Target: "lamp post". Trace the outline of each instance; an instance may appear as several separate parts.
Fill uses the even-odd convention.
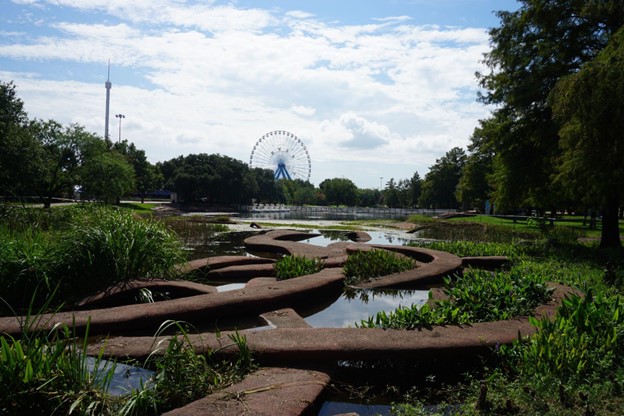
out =
[[[118,144],[121,140],[121,121],[124,117],[125,119],[125,115],[121,114],[116,114],[115,117],[119,119],[119,129]]]
[[[383,177],[380,177],[380,186],[379,188],[381,192],[382,189],[382,185]]]

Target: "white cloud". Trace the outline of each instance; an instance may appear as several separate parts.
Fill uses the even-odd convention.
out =
[[[89,13],[104,13],[97,22],[59,21],[50,24],[44,36],[12,34],[11,42],[0,43],[0,59],[30,63],[27,71],[0,72],[1,79],[14,79],[30,113],[39,117],[84,123],[91,131],[103,132],[104,80],[96,82],[47,79],[46,63],[101,64],[103,77],[108,58],[112,64],[112,111],[127,114],[123,126],[124,136],[143,148],[152,162],[190,153],[221,153],[246,161],[255,141],[266,132],[278,129],[290,130],[305,142],[313,157],[312,164],[343,160],[372,164],[393,160],[397,166],[416,166],[421,173],[452,146],[464,146],[479,118],[486,116],[486,109],[474,102],[476,95],[475,71],[481,69],[481,56],[489,47],[485,29],[410,25],[408,16],[377,18],[374,24],[345,25],[323,22],[308,12],[244,9],[215,3],[157,0],[134,2],[115,0],[54,0],[47,7],[69,7]],[[314,170],[312,181],[318,184],[329,170]],[[141,88],[133,82],[137,76],[148,85]],[[366,179],[353,178],[358,185],[365,186]],[[116,132],[113,120],[110,132]]]

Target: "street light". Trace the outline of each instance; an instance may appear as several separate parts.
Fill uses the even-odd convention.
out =
[[[121,114],[116,114],[115,117],[118,118],[119,118],[119,133],[118,142],[122,141],[121,140],[121,121],[124,117],[125,119],[125,115]]]

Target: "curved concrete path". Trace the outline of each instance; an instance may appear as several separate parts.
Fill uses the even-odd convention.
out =
[[[312,237],[307,233],[277,229],[251,237],[244,242],[252,249],[321,258],[326,266],[320,273],[277,282],[273,276],[273,260],[239,256],[229,256],[198,260],[179,267],[181,272],[194,274],[210,280],[248,282],[245,288],[226,292],[215,292],[214,288],[196,283],[140,282],[133,287],[163,286],[200,294],[149,304],[130,305],[41,315],[31,328],[49,330],[59,324],[74,325],[77,333],[84,332],[90,320],[90,334],[113,335],[89,346],[89,354],[102,353],[104,357],[143,359],[152,354],[161,354],[169,337],[137,336],[113,336],[128,331],[153,333],[165,320],[180,320],[199,325],[219,318],[260,317],[273,329],[241,330],[255,359],[263,365],[298,366],[303,363],[314,366],[315,370],[278,369],[264,368],[246,378],[241,384],[169,413],[173,415],[218,414],[243,414],[242,409],[250,410],[248,414],[274,414],[277,402],[284,405],[283,415],[298,415],[309,410],[331,378],[322,368],[339,360],[374,360],[382,356],[389,359],[426,359],[434,357],[466,357],[490,352],[496,345],[512,343],[519,335],[530,335],[534,330],[526,316],[510,320],[459,326],[440,326],[412,331],[346,328],[310,328],[294,310],[304,304],[317,304],[341,291],[344,279],[341,267],[350,252],[375,248],[394,251],[413,258],[417,263],[417,268],[359,284],[360,288],[398,288],[420,286],[438,281],[440,277],[460,270],[462,266],[500,265],[505,258],[460,258],[451,254],[422,248],[342,242],[323,247],[297,242]],[[236,345],[227,337],[233,332],[208,332],[188,336],[197,353],[218,350],[221,354],[233,355],[238,353]],[[552,316],[563,298],[573,292],[571,288],[555,285],[552,301],[534,311],[537,316]],[[25,317],[0,317],[0,332],[15,335],[20,335]],[[91,298],[91,306],[105,301],[106,292]],[[119,296],[128,294],[126,288],[120,287],[109,290]],[[364,241],[366,236],[359,234],[355,238]]]

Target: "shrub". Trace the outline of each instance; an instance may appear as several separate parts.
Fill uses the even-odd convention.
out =
[[[28,306],[32,294],[36,292],[38,296],[32,305],[39,307],[53,290],[58,289],[56,302],[64,302],[84,296],[90,292],[101,289],[119,281],[143,277],[173,277],[174,266],[184,260],[182,246],[175,236],[159,223],[149,220],[141,220],[125,210],[90,204],[67,209],[39,210],[35,208],[25,209],[11,209],[11,226],[0,226],[0,294],[15,310],[24,309]],[[27,227],[22,222],[35,218],[46,218]],[[48,216],[47,211],[56,212]],[[8,310],[3,305],[0,309]]]

